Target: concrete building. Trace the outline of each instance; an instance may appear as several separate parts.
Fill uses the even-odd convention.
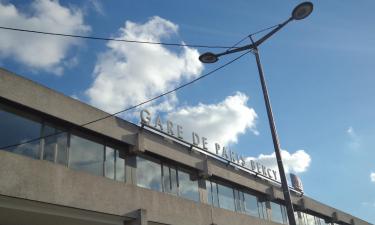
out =
[[[191,225],[236,225],[251,224],[256,225],[287,224],[283,195],[279,183],[256,172],[249,171],[234,162],[218,157],[188,143],[145,126],[139,126],[115,117],[110,117],[93,123],[87,124],[100,118],[107,117],[107,113],[16,75],[1,69],[0,76],[0,225],[94,224]],[[298,225],[324,225],[329,224],[368,225],[369,223],[339,210],[302,195],[297,191],[291,192]]]

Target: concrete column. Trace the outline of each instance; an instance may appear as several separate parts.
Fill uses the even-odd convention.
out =
[[[132,220],[124,221],[124,225],[148,225],[147,214],[147,210],[145,209],[140,209],[131,214],[135,215],[135,218]]]
[[[137,168],[136,161],[136,156],[135,154],[131,154],[125,159],[126,163],[126,169],[125,167],[126,175],[126,183],[129,184],[135,185],[137,184],[136,169]]]

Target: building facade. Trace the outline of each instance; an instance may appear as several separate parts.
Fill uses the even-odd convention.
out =
[[[282,191],[279,184],[219,158],[187,143],[143,126],[139,126],[116,117],[110,117],[107,113],[35,83],[5,70],[0,69],[0,225],[89,224],[142,224],[197,225],[288,224]],[[368,225],[369,223],[353,216],[303,195],[297,191],[291,191],[297,225]]]

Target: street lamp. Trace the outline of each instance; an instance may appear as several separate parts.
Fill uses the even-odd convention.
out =
[[[258,46],[290,22],[294,20],[301,20],[305,18],[310,15],[313,10],[313,4],[310,2],[303,2],[295,7],[289,19],[282,23],[265,35],[258,40],[254,42],[251,34],[249,37],[251,40],[251,44],[240,47],[220,53],[216,54],[209,52],[202,54],[198,59],[203,63],[214,63],[218,61],[219,57],[225,55],[247,50],[251,50],[255,56],[260,79],[265,103],[267,111],[268,118],[271,131],[274,148],[281,181],[282,188],[286,205],[287,212],[289,223],[291,225],[296,225],[294,214],[293,206],[287,181],[282,160],[280,149],[280,145],[277,133],[272,111],[265,79],[259,55]]]

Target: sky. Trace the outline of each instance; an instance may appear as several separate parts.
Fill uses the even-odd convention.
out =
[[[314,1],[314,12],[307,18],[300,21],[293,21],[260,46],[259,50],[268,86],[285,165],[288,172],[296,173],[301,177],[306,195],[375,224],[375,150],[375,124],[372,119],[375,114],[374,61],[375,56],[374,1],[367,0],[355,1],[332,0],[328,1]],[[216,64],[204,65],[198,61],[198,55],[208,51],[217,53],[227,50],[222,48],[180,47],[91,40],[23,33],[0,29],[0,66],[81,101],[111,113],[121,110],[175,88],[200,76],[239,56],[235,54],[222,57]],[[104,1],[94,0],[80,1],[16,0],[12,1],[0,0],[0,26],[37,30],[41,31],[145,41],[216,46],[231,46],[248,35],[259,30],[282,22],[289,18],[291,11],[300,1],[246,1],[169,1]],[[276,168],[273,152],[273,146],[254,56],[248,53],[233,63],[195,83],[143,107],[149,109],[153,116],[160,115],[182,125],[186,132],[195,131],[208,139],[211,152],[215,141],[251,159],[256,159],[270,167]],[[138,125],[140,108],[119,115]],[[245,38],[238,46],[249,44],[249,39]],[[253,37],[257,39],[265,33],[261,33]]]

